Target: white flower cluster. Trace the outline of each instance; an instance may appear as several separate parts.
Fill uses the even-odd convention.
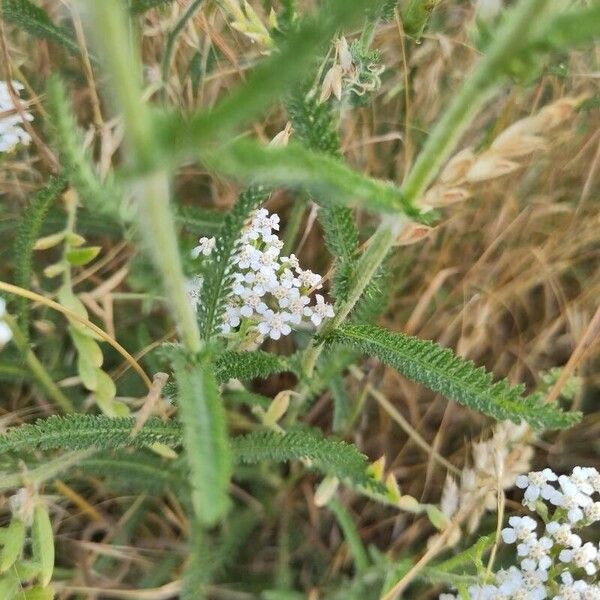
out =
[[[4,81],[0,81],[0,152],[10,152],[20,143],[25,144],[29,144],[30,140],[30,136],[21,126],[23,121],[19,113],[17,112],[9,92],[8,84]],[[17,91],[23,90],[23,86],[19,82],[13,81],[12,84]],[[27,112],[23,114],[28,121],[33,120],[33,116]]]
[[[321,288],[321,276],[310,271],[301,269],[296,255],[280,256],[283,244],[275,232],[279,231],[279,216],[261,208],[253,213],[246,224],[238,241],[238,250],[231,262],[234,282],[221,327],[222,332],[226,334],[242,326],[245,331],[256,331],[261,339],[269,338],[276,340],[290,333],[292,327],[309,320],[318,327],[324,319],[334,317],[333,308],[320,293],[315,295],[316,302],[311,305],[310,292]],[[216,244],[216,239],[203,237],[192,251],[192,257],[210,256]],[[202,279],[198,277],[190,282],[188,293],[195,307],[202,285]]]
[[[0,297],[0,348],[9,342],[12,337],[12,332],[10,328],[7,323],[3,320],[6,310],[6,304],[4,299]]]
[[[600,473],[593,467],[575,467],[570,475],[558,475],[548,468],[517,477],[516,486],[525,490],[523,502],[529,509],[537,511],[545,521],[545,531],[540,537],[537,532],[538,522],[530,516],[513,516],[509,518],[509,527],[502,529],[502,540],[508,544],[515,544],[520,568],[514,566],[496,573],[493,582],[468,588],[469,600],[600,600],[600,585],[597,580],[600,569],[600,544],[584,542],[575,530],[600,522]],[[442,594],[439,600],[448,600],[458,597],[451,594]]]

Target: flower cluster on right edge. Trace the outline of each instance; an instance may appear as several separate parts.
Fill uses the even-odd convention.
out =
[[[570,475],[558,475],[548,468],[517,477],[516,486],[524,490],[523,504],[537,515],[537,520],[529,516],[511,516],[508,521],[509,526],[502,530],[502,538],[505,544],[515,545],[516,559],[519,564],[493,574],[489,581],[468,587],[468,595],[441,594],[440,600],[449,600],[466,597],[473,600],[600,600],[600,584],[597,579],[600,568],[600,543],[583,540],[580,534],[582,529],[600,521],[600,473],[593,467],[575,467]]]

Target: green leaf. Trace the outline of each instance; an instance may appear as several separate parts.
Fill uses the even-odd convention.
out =
[[[213,367],[207,354],[192,359],[181,353],[174,357],[173,364],[178,389],[179,409],[178,416],[183,426],[184,445],[191,476],[192,500],[195,513],[203,525],[213,525],[222,519],[229,505],[228,490],[232,467],[225,411],[219,393]]]
[[[40,573],[39,577],[41,585],[45,587],[50,583],[54,568],[54,540],[52,526],[48,511],[45,506],[38,504],[34,510],[33,520],[31,532],[32,546],[32,559],[40,564]]]
[[[0,435],[0,453],[13,452],[29,452],[36,449],[47,450],[59,448],[65,450],[79,450],[91,448],[102,449],[116,448],[125,446],[141,448],[157,443],[163,443],[173,447],[181,445],[181,428],[179,424],[171,421],[165,422],[156,418],[150,418],[135,436],[131,435],[135,422],[135,418],[112,418],[102,415],[73,414],[66,417],[52,416],[45,419],[39,419],[34,423],[11,428],[4,434]]]
[[[38,38],[51,40],[61,45],[74,55],[78,56],[81,53],[79,47],[69,31],[66,28],[55,25],[50,19],[45,11],[28,0],[4,0],[2,6],[2,15],[4,20],[17,25],[30,34]]]
[[[233,283],[233,273],[230,267],[231,260],[238,247],[238,240],[243,226],[252,211],[258,208],[267,199],[267,194],[262,187],[251,187],[240,195],[232,210],[225,216],[223,223],[216,237],[216,245],[206,265],[200,300],[198,304],[198,316],[201,333],[207,340],[217,332],[221,317],[225,309],[226,301],[230,294]]]
[[[362,208],[374,212],[403,213],[419,221],[427,218],[419,209],[407,202],[398,188],[391,183],[371,178],[347,166],[343,161],[323,153],[310,150],[297,143],[290,143],[287,147],[264,145],[243,138],[220,148],[218,152],[211,155],[206,151],[202,158],[214,169],[241,180],[250,182],[259,181],[266,185],[302,186],[329,204],[344,206],[353,206],[357,201]]]
[[[69,263],[74,266],[82,266],[90,262],[98,256],[102,248],[99,246],[91,246],[93,247],[78,248],[72,249],[66,252],[66,257]]]
[[[593,1],[589,7],[565,11],[553,17],[541,30],[531,42],[530,47],[538,51],[548,52],[552,50],[557,51],[563,51],[573,47],[592,42],[600,37],[600,4]]]
[[[15,266],[15,283],[21,287],[29,289],[31,281],[33,249],[36,241],[39,237],[42,227],[50,209],[53,204],[66,187],[66,180],[60,176],[53,176],[43,188],[37,192],[20,217],[14,246]],[[16,302],[19,325],[28,340],[29,334],[29,318],[30,300],[23,298],[18,298]]]
[[[3,573],[13,566],[15,562],[19,559],[22,553],[25,541],[25,524],[19,519],[13,518],[7,528],[3,531],[2,548],[0,552],[0,573]]]
[[[82,202],[96,213],[100,213],[105,218],[115,222],[126,220],[130,217],[120,206],[122,194],[112,178],[101,180],[88,153],[84,149],[82,137],[70,103],[65,85],[58,75],[53,75],[49,80],[47,86],[47,97],[50,116],[49,123],[55,149],[59,152],[61,163],[65,168],[65,175],[76,189]]]
[[[308,459],[318,471],[342,479],[348,479],[359,485],[372,486],[372,480],[367,473],[368,459],[353,445],[346,442],[324,437],[321,433],[314,430],[298,430],[283,434],[271,431],[258,431],[232,439],[233,447],[239,461],[243,463],[258,463],[264,461],[274,461],[278,462],[301,459]]]
[[[335,342],[355,348],[367,354],[376,356],[385,363],[395,368],[405,376],[472,409],[483,413],[498,420],[527,421],[535,430],[565,428],[577,422],[581,417],[580,413],[564,412],[555,405],[545,404],[539,395],[523,396],[523,386],[511,387],[506,379],[493,383],[492,375],[472,363],[457,356],[450,350],[429,341],[368,325],[346,325],[339,328],[327,336],[327,343]]]
[[[265,379],[274,374],[291,370],[287,360],[283,357],[270,353],[258,350],[250,352],[235,352],[231,351],[225,352],[218,357],[215,363],[215,370],[218,383],[225,383],[231,379],[237,379],[242,381],[246,381],[259,378]]]

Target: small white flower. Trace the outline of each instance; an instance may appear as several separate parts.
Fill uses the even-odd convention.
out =
[[[598,550],[592,543],[588,542],[579,547],[579,548],[567,549],[562,550],[559,555],[559,560],[562,562],[574,564],[576,567],[584,569],[588,575],[593,575],[597,572],[597,568],[595,562],[598,557]]]
[[[534,571],[538,569],[542,569],[547,570],[552,563],[551,559],[548,552],[553,545],[552,539],[544,536],[538,540],[536,536],[532,535],[528,540],[522,543],[518,544],[517,549],[518,556],[523,557],[521,564],[522,569],[526,571]]]
[[[596,469],[584,467],[575,466],[569,478],[577,487],[584,494],[590,495],[594,492],[594,488],[590,480],[597,472]]]
[[[12,332],[10,328],[3,318],[6,312],[6,303],[4,299],[0,297],[0,348],[10,341],[12,338]]]
[[[251,317],[255,313],[261,315],[265,313],[268,309],[268,306],[263,302],[261,298],[258,294],[253,293],[248,295],[244,299],[244,303],[240,309],[240,314],[247,318]]]
[[[324,297],[320,294],[316,294],[316,304],[310,307],[306,307],[304,310],[304,314],[310,318],[314,325],[318,327],[324,319],[333,317],[335,313],[332,306],[324,301]]]
[[[201,237],[198,241],[198,245],[192,249],[191,254],[192,258],[198,258],[200,255],[209,256],[212,252],[216,244],[216,239],[214,238]]]
[[[525,489],[524,499],[529,505],[534,504],[541,497],[545,499],[549,499],[551,494],[556,490],[547,483],[559,479],[554,472],[548,468],[542,471],[536,472],[531,472],[526,475],[522,475],[518,476],[515,483],[518,488]]]
[[[505,543],[511,544],[518,540],[521,541],[525,541],[534,535],[534,533],[537,527],[537,523],[529,516],[521,517],[513,516],[509,518],[509,523],[512,527],[504,528],[501,533]]]
[[[257,271],[247,273],[244,278],[247,283],[251,284],[253,292],[261,296],[262,296],[269,292],[277,286],[277,278],[275,273],[271,268],[264,267]]]
[[[241,269],[249,269],[254,262],[261,253],[256,247],[250,244],[244,244],[241,248],[233,258],[232,263]]]
[[[298,259],[294,254],[290,254],[290,256],[286,257],[281,257],[281,263],[288,268],[297,270],[300,268]]]
[[[582,593],[584,593],[588,587],[587,583],[581,580],[575,581],[571,573],[567,571],[561,574],[562,583],[559,588],[559,595],[553,596],[553,600],[583,600]]]
[[[290,314],[290,322],[296,324],[300,324],[306,306],[310,301],[309,297],[302,295],[297,294],[290,299],[286,306],[281,308],[287,308],[287,310]]]
[[[561,523],[554,521],[552,521],[547,524],[546,529],[547,533],[552,537],[557,544],[567,547],[569,546],[576,547],[580,546],[582,542],[580,537],[572,532],[570,523]]]
[[[568,477],[561,475],[558,480],[562,491],[555,491],[548,500],[553,504],[567,510],[568,519],[571,523],[575,523],[583,519],[584,515],[582,509],[584,507],[590,506],[593,502],[591,498],[585,494],[580,492],[579,489]]]
[[[289,319],[289,313],[275,313],[273,310],[269,309],[262,315],[263,319],[257,326],[257,330],[264,336],[268,336],[274,340],[278,340],[283,335],[289,335],[291,329],[287,322]]]
[[[595,522],[600,521],[600,502],[595,502],[588,506],[584,507],[584,512],[585,520],[590,524]]]
[[[301,287],[312,288],[320,289],[321,285],[319,285],[321,280],[321,275],[316,274],[309,270],[299,270],[298,274],[298,278],[300,282]]]
[[[294,287],[299,288],[301,284],[299,279],[295,276],[291,270],[286,268],[280,275],[279,278],[280,285],[281,285],[290,289]]]

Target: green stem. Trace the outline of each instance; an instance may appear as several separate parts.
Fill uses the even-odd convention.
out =
[[[493,43],[472,74],[467,80],[433,130],[401,188],[402,196],[411,205],[420,197],[454,149],[459,139],[491,94],[498,79],[504,74],[506,65],[525,48],[531,31],[535,25],[537,17],[549,0],[521,0],[499,30]],[[342,323],[353,309],[368,284],[392,249],[395,237],[389,220],[385,220],[373,235],[357,269],[359,276],[355,281],[346,302],[339,308],[335,318],[326,326],[324,333]],[[305,352],[303,366],[307,375],[311,375],[322,348],[312,343]]]
[[[165,172],[157,171],[156,148],[151,119],[146,106],[142,103],[140,87],[141,60],[129,42],[125,14],[120,0],[107,0],[100,2],[88,0],[87,4],[93,17],[99,44],[102,48],[107,69],[112,78],[113,88],[119,107],[122,111],[128,143],[133,164],[151,172],[136,183],[134,192],[138,202],[141,232],[163,280],[164,289],[172,308],[181,338],[188,350],[195,353],[201,350],[202,344],[196,319],[187,296],[173,216],[169,208],[169,180]]]
[[[22,354],[26,363],[40,386],[64,413],[74,413],[74,408],[70,399],[61,391],[38,359],[28,345],[26,337],[18,326],[13,317],[5,313],[3,319],[7,324],[11,330],[13,335],[13,342]]]
[[[328,504],[329,509],[333,512],[342,530],[344,537],[348,544],[353,557],[357,572],[364,572],[369,566],[370,562],[368,556],[356,527],[350,515],[343,505],[333,498]]]

